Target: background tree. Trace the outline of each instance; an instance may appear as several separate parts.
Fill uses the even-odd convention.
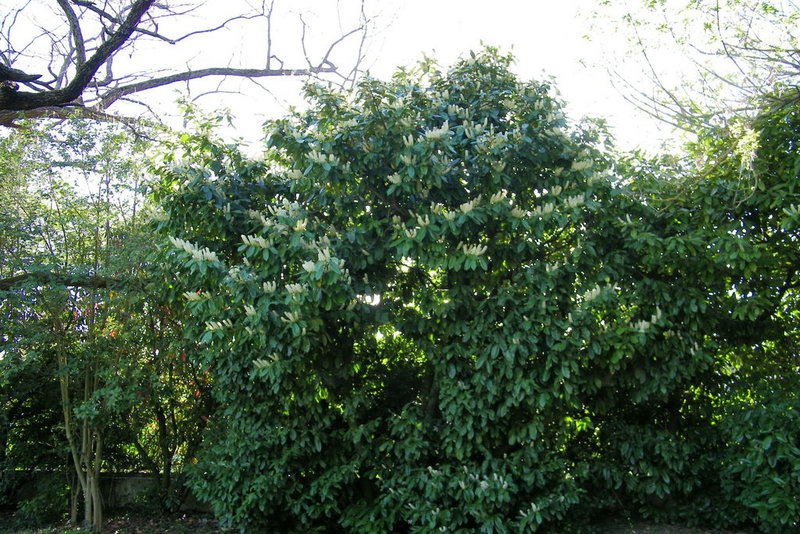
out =
[[[742,128],[741,121],[755,118],[766,103],[777,106],[797,100],[798,40],[797,20],[800,15],[800,7],[795,1],[709,0],[693,0],[681,3],[658,1],[602,2],[593,13],[594,27],[590,36],[602,49],[602,55],[613,59],[604,61],[623,95],[636,106],[654,117],[691,133],[707,128]],[[628,46],[620,46],[618,35],[626,35]]]
[[[361,60],[370,20],[363,1],[337,5],[328,16],[335,28],[332,34],[310,29],[302,15],[295,19],[273,1],[260,3],[236,2],[193,4],[147,0],[120,0],[101,4],[82,0],[34,0],[7,11],[0,21],[1,59],[5,64],[0,76],[0,121],[7,125],[17,117],[62,116],[74,112],[99,116],[117,101],[145,103],[137,98],[142,92],[169,85],[206,78],[218,79],[217,85],[205,88],[211,91],[225,91],[227,79],[247,79],[256,84],[264,77],[329,75],[343,83],[354,81]],[[226,43],[234,43],[231,49],[218,49]],[[286,31],[290,23],[296,26],[296,31]],[[198,43],[204,44],[199,54]]]
[[[646,202],[660,211],[671,214],[673,224],[682,228],[685,235],[695,234],[694,243],[713,243],[713,255],[718,286],[709,302],[707,321],[712,326],[717,355],[714,368],[697,385],[698,396],[689,412],[718,423],[705,431],[705,438],[718,441],[715,460],[722,468],[720,487],[725,491],[721,500],[713,494],[705,497],[703,507],[693,503],[694,513],[704,513],[710,522],[719,522],[718,514],[723,511],[730,520],[752,521],[762,531],[780,531],[796,524],[800,517],[796,502],[800,487],[792,473],[800,461],[800,452],[793,445],[800,437],[792,423],[798,400],[797,301],[798,277],[797,233],[798,201],[797,105],[767,99],[759,115],[748,120],[753,130],[744,138],[714,130],[700,132],[698,141],[688,146],[684,158],[665,158],[642,165],[642,158],[631,158],[639,168],[636,189]],[[697,253],[687,251],[687,261],[697,261]],[[719,501],[734,503],[721,511]]]
[[[798,464],[797,433],[791,429],[797,398],[797,267],[796,244],[797,188],[797,20],[800,8],[796,3],[735,1],[674,3],[660,2],[633,3],[645,10],[627,11],[631,5],[604,3],[603,11],[630,33],[632,57],[646,59],[647,72],[638,78],[620,62],[614,66],[623,90],[636,105],[660,119],[691,133],[691,141],[668,157],[651,159],[639,155],[626,160],[637,177],[632,183],[648,204],[672,216],[686,233],[696,233],[698,243],[715,240],[720,285],[709,307],[718,354],[715,367],[698,388],[697,402],[684,412],[723,422],[704,434],[718,445],[713,456],[722,467],[720,485],[725,495],[712,493],[694,501],[692,513],[705,513],[709,521],[749,520],[765,531],[786,529],[798,522],[798,484],[791,474]],[[678,51],[683,60],[667,62],[664,50]],[[721,502],[736,503],[724,509],[727,518],[718,518]],[[652,449],[641,456],[652,457]]]
[[[6,467],[13,471],[30,465],[15,458],[33,445],[34,436],[26,427],[38,405],[24,396],[31,388],[44,391],[35,398],[57,402],[37,409],[36,421],[52,421],[52,408],[57,408],[61,423],[41,428],[53,445],[36,453],[47,458],[46,452],[63,459],[67,450],[73,479],[72,522],[77,522],[78,488],[82,490],[85,523],[102,528],[102,498],[99,492],[99,477],[102,469],[149,469],[160,479],[161,506],[175,506],[176,492],[170,475],[198,439],[202,399],[195,396],[206,377],[189,362],[184,364],[186,347],[180,341],[179,319],[158,297],[158,280],[148,258],[152,241],[145,233],[142,190],[145,174],[135,155],[143,150],[145,139],[129,140],[129,132],[121,127],[73,120],[59,123],[43,122],[7,136],[2,143],[4,181],[3,230],[0,240],[4,259],[0,292],[3,327],[1,374],[9,400],[7,406]],[[18,413],[26,408],[30,419],[20,420]]]

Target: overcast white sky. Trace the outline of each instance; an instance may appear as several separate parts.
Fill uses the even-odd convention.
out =
[[[483,44],[500,47],[503,52],[512,51],[518,61],[515,70],[524,79],[554,76],[570,116],[575,119],[588,115],[606,118],[613,127],[621,147],[630,148],[639,145],[653,149],[668,132],[629,105],[613,87],[599,51],[623,46],[624,39],[611,33],[601,36],[594,32],[594,42],[585,38],[590,32],[588,19],[590,10],[598,4],[595,0],[407,0],[367,0],[367,9],[374,13],[378,9],[377,26],[368,45],[368,56],[365,65],[372,76],[386,79],[400,66],[412,65],[425,54],[435,57],[444,67],[471,50],[479,49]],[[241,136],[251,140],[259,135],[261,121],[268,116],[283,113],[288,104],[301,105],[297,82],[271,79],[267,84],[284,105],[279,105],[262,98],[257,109],[251,105],[233,105]],[[307,15],[310,27],[319,32],[326,24],[331,25],[330,14]],[[321,2],[297,0],[295,9],[317,9]],[[341,4],[357,4],[352,0],[340,0]],[[292,27],[293,20],[289,17],[286,27]],[[326,0],[329,8],[334,0]]]
[[[379,61],[371,71],[380,77],[391,74],[390,65],[413,63],[423,52],[431,53],[446,66],[468,51],[480,48],[483,43],[513,52],[517,59],[516,72],[525,79],[553,76],[575,119],[583,115],[600,115],[621,126],[632,118],[634,111],[613,88],[604,67],[597,63],[598,45],[585,37],[590,33],[588,21],[589,10],[597,4],[597,0],[494,0],[490,2],[478,0],[404,0],[397,12],[395,21],[385,31],[384,54],[389,61]]]
[[[554,77],[571,119],[588,115],[607,119],[623,149],[639,145],[653,149],[668,133],[625,101],[613,87],[606,67],[616,61],[612,56],[626,51],[625,37],[612,31],[617,20],[600,17],[594,28],[590,27],[591,13],[600,3],[596,0],[372,0],[364,0],[365,12],[374,19],[366,49],[365,67],[372,76],[387,79],[399,66],[411,66],[426,53],[446,68],[460,57],[489,44],[517,57],[516,72],[523,80]],[[201,34],[174,47],[161,41],[141,42],[132,55],[122,50],[114,68],[127,66],[161,74],[185,68],[197,69],[212,66],[264,67],[267,55],[265,18],[236,21],[215,34]],[[271,53],[279,56],[287,68],[305,67],[301,43],[302,25],[300,17],[307,23],[306,44],[311,61],[318,61],[333,40],[358,25],[361,0],[275,0]],[[271,96],[248,80],[227,80],[223,93],[198,99],[203,107],[230,107],[236,117],[236,136],[255,143],[262,137],[262,121],[285,114],[291,104],[302,108],[300,79],[267,78],[258,81],[275,96]],[[159,31],[172,37],[214,26],[225,19],[246,12],[257,0],[207,0],[186,16],[162,19]],[[31,0],[23,14],[30,18],[28,30],[33,36],[43,28],[56,33],[63,30],[64,20],[51,0]],[[183,86],[169,86],[146,98],[159,115],[175,109],[176,92],[187,89]],[[334,60],[344,72],[351,67],[359,39],[354,35],[338,47]],[[20,59],[20,66],[34,72],[46,72],[47,65],[37,60],[50,57],[47,49]],[[207,79],[189,86],[191,98],[219,88],[219,80]],[[613,0],[615,10],[641,11],[642,0]],[[18,4],[19,0],[0,0],[0,12]],[[14,35],[23,34],[18,46],[30,39],[21,25]],[[47,45],[48,40],[37,39],[34,44]]]

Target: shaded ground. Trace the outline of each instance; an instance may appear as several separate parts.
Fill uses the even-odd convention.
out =
[[[220,528],[215,520],[203,517],[180,516],[172,517],[149,517],[137,516],[127,515],[112,515],[107,522],[104,532],[111,534],[206,534],[231,533],[231,530]],[[676,526],[637,524],[628,524],[621,522],[598,525],[596,533],[601,534],[748,534],[740,531],[706,530]],[[0,514],[0,534],[70,534],[87,533],[85,529],[65,526],[39,529],[22,528],[9,516]]]
[[[125,515],[112,515],[106,522],[104,532],[112,534],[206,534],[229,533],[233,531],[219,528],[217,521],[210,518],[185,516],[167,517],[149,517]],[[0,534],[61,534],[84,533],[89,532],[84,529],[67,526],[51,527],[38,529],[21,527],[9,517],[0,517]]]

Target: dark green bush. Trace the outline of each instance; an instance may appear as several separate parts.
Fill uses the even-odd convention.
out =
[[[733,504],[732,509],[739,509],[737,514],[757,525],[762,532],[786,532],[796,530],[800,524],[800,402],[797,389],[788,389],[776,379],[771,385],[763,386],[754,391],[743,392],[730,403],[729,410],[721,424],[728,441],[728,447],[723,458],[721,469],[721,487],[726,498]]]
[[[39,473],[34,478],[34,495],[18,503],[14,518],[18,525],[27,528],[36,528],[58,523],[66,517],[66,512],[69,508],[69,489],[66,483],[63,473]]]

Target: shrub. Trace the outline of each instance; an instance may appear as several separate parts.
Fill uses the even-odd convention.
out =
[[[165,208],[156,225],[169,240],[164,252],[176,276],[170,291],[196,318],[187,325],[187,337],[202,346],[201,357],[214,379],[213,395],[219,406],[191,475],[193,488],[226,523],[246,530],[394,532],[507,532],[562,527],[579,503],[602,508],[610,505],[592,494],[613,484],[631,486],[634,494],[663,495],[690,444],[669,440],[666,432],[641,445],[622,441],[664,424],[711,361],[705,342],[708,263],[682,261],[696,238],[616,184],[601,146],[602,130],[569,125],[548,83],[522,83],[509,71],[510,59],[490,50],[469,58],[444,73],[427,64],[414,72],[401,71],[390,83],[367,79],[352,96],[309,85],[310,110],[270,124],[265,160],[252,161],[210,137],[207,128],[183,137],[158,170],[164,182],[155,195]],[[612,465],[605,476],[593,467],[605,461]],[[632,457],[657,452],[632,467]]]

